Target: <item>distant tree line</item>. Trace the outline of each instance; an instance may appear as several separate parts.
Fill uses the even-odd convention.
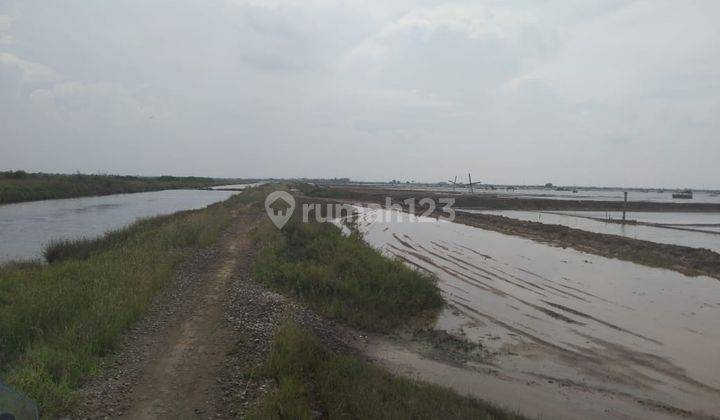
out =
[[[49,199],[81,197],[86,196],[141,192],[168,189],[189,189],[208,188],[215,185],[243,182],[241,180],[232,180],[190,176],[184,177],[177,177],[164,175],[157,177],[146,177],[127,175],[88,174],[61,174],[31,173],[21,170],[0,171],[0,204]]]

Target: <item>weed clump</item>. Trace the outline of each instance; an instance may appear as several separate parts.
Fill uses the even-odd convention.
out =
[[[294,220],[279,231],[268,223],[257,228],[253,235],[256,244],[261,248],[253,268],[255,278],[272,288],[295,296],[326,316],[371,331],[387,331],[412,321],[437,312],[444,304],[434,276],[411,269],[399,261],[387,258],[366,244],[357,235],[345,236],[334,225],[323,223],[304,223]]]

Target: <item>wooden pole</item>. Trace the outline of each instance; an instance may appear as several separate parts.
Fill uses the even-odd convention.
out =
[[[468,173],[468,177],[469,183],[470,191],[471,195],[474,191],[473,190],[473,186],[470,173]]]
[[[622,218],[623,223],[625,223],[626,219],[627,201],[628,196],[628,192],[626,190],[624,193],[624,202]]]

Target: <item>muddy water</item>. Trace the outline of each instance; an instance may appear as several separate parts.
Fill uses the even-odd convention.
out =
[[[483,345],[490,354],[486,364],[477,371],[493,371],[492,377],[513,385],[512,392],[483,393],[486,397],[530,415],[540,414],[565,417],[568,412],[518,405],[517,392],[544,393],[548,398],[561,396],[568,409],[589,398],[595,406],[592,416],[607,417],[638,416],[638,413],[672,415],[688,412],[707,415],[720,413],[720,281],[705,277],[690,278],[677,273],[544,245],[528,240],[458,224],[421,219],[421,223],[400,222],[387,211],[362,209],[357,226],[368,243],[420,269],[435,273],[449,306],[438,319],[436,327]],[[417,376],[433,375],[415,364]],[[446,385],[458,385],[449,380]]]
[[[716,213],[630,213],[627,218],[643,222],[664,224],[661,226],[652,226],[611,223],[593,219],[597,218],[618,220],[623,216],[616,212],[550,212],[503,210],[459,210],[463,212],[498,215],[516,219],[551,224],[556,224],[597,233],[610,234],[660,243],[687,246],[697,248],[704,248],[720,252],[720,214]]]

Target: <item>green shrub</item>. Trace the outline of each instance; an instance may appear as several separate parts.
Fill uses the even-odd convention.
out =
[[[253,268],[254,277],[274,289],[296,296],[326,316],[370,331],[387,331],[426,314],[433,314],[442,307],[443,301],[434,276],[411,269],[399,261],[388,259],[365,243],[357,236],[345,236],[334,225],[321,223],[301,223],[295,220],[279,231],[267,222],[255,230],[253,237],[260,250]]]

